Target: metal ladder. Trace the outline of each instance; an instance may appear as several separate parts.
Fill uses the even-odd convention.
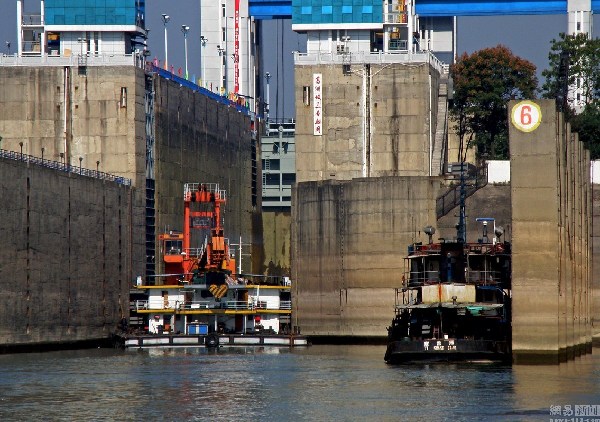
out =
[[[262,173],[262,190],[264,195],[266,192],[266,187],[265,189],[267,176],[265,172],[266,171],[270,171],[270,159],[268,158],[265,159],[264,169]]]

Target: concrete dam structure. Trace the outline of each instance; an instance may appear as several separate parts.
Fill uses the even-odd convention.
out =
[[[555,102],[548,100],[520,102],[511,101],[508,106],[513,121],[510,126],[512,227],[513,339],[513,359],[515,363],[543,362],[558,363],[591,351],[592,345],[592,252],[591,244],[592,226],[592,194],[589,153],[557,111]],[[529,124],[537,120],[538,127]]]
[[[360,91],[360,84],[350,82],[369,73],[353,62],[350,68],[332,64],[309,64],[297,62],[297,158],[298,180],[292,208],[292,272],[295,282],[294,322],[307,336],[335,341],[384,338],[393,310],[393,288],[400,286],[406,246],[414,242],[427,241],[423,229],[426,225],[439,226],[439,236],[452,238],[455,234],[449,214],[441,221],[435,221],[435,198],[446,189],[441,185],[441,166],[435,162],[440,150],[443,163],[447,146],[438,144],[439,127],[443,127],[443,76],[431,76],[420,66],[390,65],[380,72],[377,90],[399,94],[382,102],[355,95],[356,102],[350,100],[349,88]],[[470,202],[469,217],[497,217],[505,229],[505,239],[514,242],[513,291],[513,356],[516,363],[559,362],[589,352],[592,342],[592,322],[597,312],[594,307],[592,271],[592,195],[589,167],[589,154],[561,120],[554,117],[554,101],[541,102],[543,121],[534,131],[522,132],[511,126],[511,185],[475,193]],[[317,76],[323,80],[321,101],[322,135],[314,131],[314,110],[312,105],[300,102],[300,96]],[[507,202],[497,208],[490,205],[504,198]],[[469,235],[474,240],[477,233],[470,230]]]
[[[443,154],[446,102],[446,76],[437,62],[429,63],[429,56],[423,54],[414,56],[412,63],[393,62],[401,58],[390,57],[391,63],[373,64],[354,61],[346,67],[334,62],[311,63],[304,59],[296,61],[296,151],[297,182],[292,203],[292,275],[295,282],[293,323],[306,335],[340,341],[347,337],[371,339],[382,339],[394,313],[394,288],[401,285],[404,268],[403,257],[411,243],[428,241],[422,227],[436,225],[436,198],[441,189],[440,178],[428,176],[440,174]],[[316,74],[321,78],[322,135],[315,135],[314,102],[304,103],[303,92],[317,89],[313,83]]]
[[[155,257],[158,253],[157,235],[164,230],[182,230],[184,182],[218,183],[231,194],[224,213],[229,237],[260,245],[260,200],[257,196],[256,152],[257,144],[249,113],[241,111],[226,99],[210,97],[188,81],[131,60],[129,65],[117,64],[124,59],[116,56],[116,64],[88,62],[86,66],[52,66],[40,59],[29,59],[35,65],[27,66],[17,63],[0,66],[0,148],[7,154],[15,154],[55,163],[54,168],[19,165],[4,160],[0,163],[4,205],[30,198],[44,198],[44,204],[30,203],[40,213],[38,223],[28,231],[31,240],[16,238],[20,246],[6,245],[2,249],[2,281],[11,294],[6,303],[7,314],[0,319],[0,346],[68,344],[108,338],[121,320],[129,315],[128,294],[137,277],[151,276],[159,270]],[[131,181],[130,188],[109,188],[109,183],[64,176],[68,168],[94,173],[111,174]],[[23,213],[26,203],[16,208],[8,207],[1,226],[4,233],[12,233],[19,226],[26,234]],[[101,259],[91,257],[99,253],[98,238],[103,239],[106,255]],[[16,297],[25,297],[20,308],[8,310]],[[56,237],[61,240],[53,246],[36,244],[38,239],[49,242]],[[34,265],[22,265],[26,256],[37,258]],[[120,222],[121,238],[114,234],[117,216]],[[244,271],[252,272],[252,261],[245,260]],[[13,284],[13,280],[29,280],[27,284]],[[74,225],[69,233],[63,220]],[[61,268],[64,262],[72,262],[72,267]],[[52,214],[43,216],[42,210],[50,210]],[[63,328],[48,328],[51,323]],[[41,246],[45,253],[36,253]]]
[[[91,177],[77,174],[79,168],[68,169],[59,163],[21,155],[3,151],[0,160],[0,202],[0,232],[4,240],[0,253],[0,288],[2,292],[0,311],[0,351],[34,350],[51,347],[69,347],[77,345],[99,346],[107,343],[120,320],[128,315],[130,286],[132,277],[133,217],[133,192],[128,180],[105,180],[105,174],[97,174]]]

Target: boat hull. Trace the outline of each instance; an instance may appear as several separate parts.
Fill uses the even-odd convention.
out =
[[[426,339],[424,340],[406,340],[392,341],[388,344],[384,360],[390,364],[397,364],[423,361],[432,362],[477,361],[510,362],[511,358],[510,344],[505,341],[458,339]]]

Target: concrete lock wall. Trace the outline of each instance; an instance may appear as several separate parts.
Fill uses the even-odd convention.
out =
[[[78,67],[16,67],[0,67],[0,124],[1,148],[51,160],[129,178],[138,189],[134,190],[133,205],[134,226],[141,227],[145,226],[145,166],[146,158],[144,98],[145,89],[144,70],[132,66]],[[145,274],[145,234],[143,230],[133,232],[133,274]]]
[[[562,115],[555,112],[555,101],[542,100],[536,101],[541,112],[541,124],[536,128],[529,124],[527,133],[518,129],[520,116],[525,115],[520,124],[531,123],[530,117],[535,111],[535,103],[529,103],[526,110],[516,108],[510,129],[512,218],[512,252],[513,359],[515,363],[539,363],[563,361],[591,350],[591,241],[592,203],[589,154],[564,122]],[[512,111],[518,103],[511,101],[508,108]]]
[[[264,255],[263,267],[260,272],[272,276],[291,276],[291,212],[263,211],[262,215],[264,239],[263,243]]]
[[[158,233],[183,229],[183,195],[184,183],[216,183],[227,192],[227,200],[223,212],[225,235],[233,243],[239,243],[240,235],[244,244],[258,243],[261,235],[254,228],[253,220],[260,220],[259,208],[252,205],[252,149],[251,126],[249,117],[233,108],[216,102],[205,96],[181,86],[173,81],[155,77],[156,147],[155,167],[156,187],[156,228]],[[250,259],[246,258],[242,263],[244,272],[252,272]]]
[[[296,109],[296,182],[331,179],[346,180],[359,177],[400,176],[422,176],[429,175],[430,147],[435,129],[433,122],[436,117],[439,74],[426,63],[376,65],[352,64],[346,72],[341,65],[295,65]],[[322,104],[323,136],[314,136],[313,99],[304,92],[313,93],[313,74],[322,74]]]
[[[58,171],[24,162],[0,159],[0,235],[4,241],[0,252],[0,288],[3,306],[0,306],[0,350],[53,343],[70,343],[106,340],[116,329],[120,319],[129,315],[129,288],[132,277],[132,189],[115,183]]]
[[[494,218],[496,227],[502,227],[504,231],[500,241],[511,241],[512,229],[510,185],[495,185],[489,184],[482,188],[466,199],[466,230],[467,242],[477,242],[482,236],[482,224],[475,222],[477,218],[485,217]],[[458,222],[458,208],[441,217],[437,222],[438,230],[434,236],[434,239],[442,238],[451,240],[456,238],[456,225]],[[488,229],[488,238],[494,236],[493,229]]]
[[[593,184],[593,209],[592,246],[593,256],[592,261],[591,300],[591,319],[593,342],[596,347],[600,346],[600,275],[598,271],[600,268],[600,184]]]
[[[386,329],[394,315],[394,289],[402,286],[403,258],[407,252],[407,246],[413,242],[427,241],[427,237],[422,231],[423,226],[435,225],[435,197],[440,183],[426,177],[381,177],[338,181],[306,182],[297,184],[293,192],[292,231],[293,323],[305,335],[333,337],[383,337],[387,335]]]

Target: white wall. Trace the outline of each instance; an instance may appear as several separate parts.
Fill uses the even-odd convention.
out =
[[[510,182],[510,160],[495,160],[493,161],[487,161],[488,169],[488,183],[506,183]]]
[[[510,182],[510,161],[506,160],[491,160],[487,162],[488,166],[488,183],[506,183]],[[591,181],[596,184],[600,184],[600,160],[591,161]]]

